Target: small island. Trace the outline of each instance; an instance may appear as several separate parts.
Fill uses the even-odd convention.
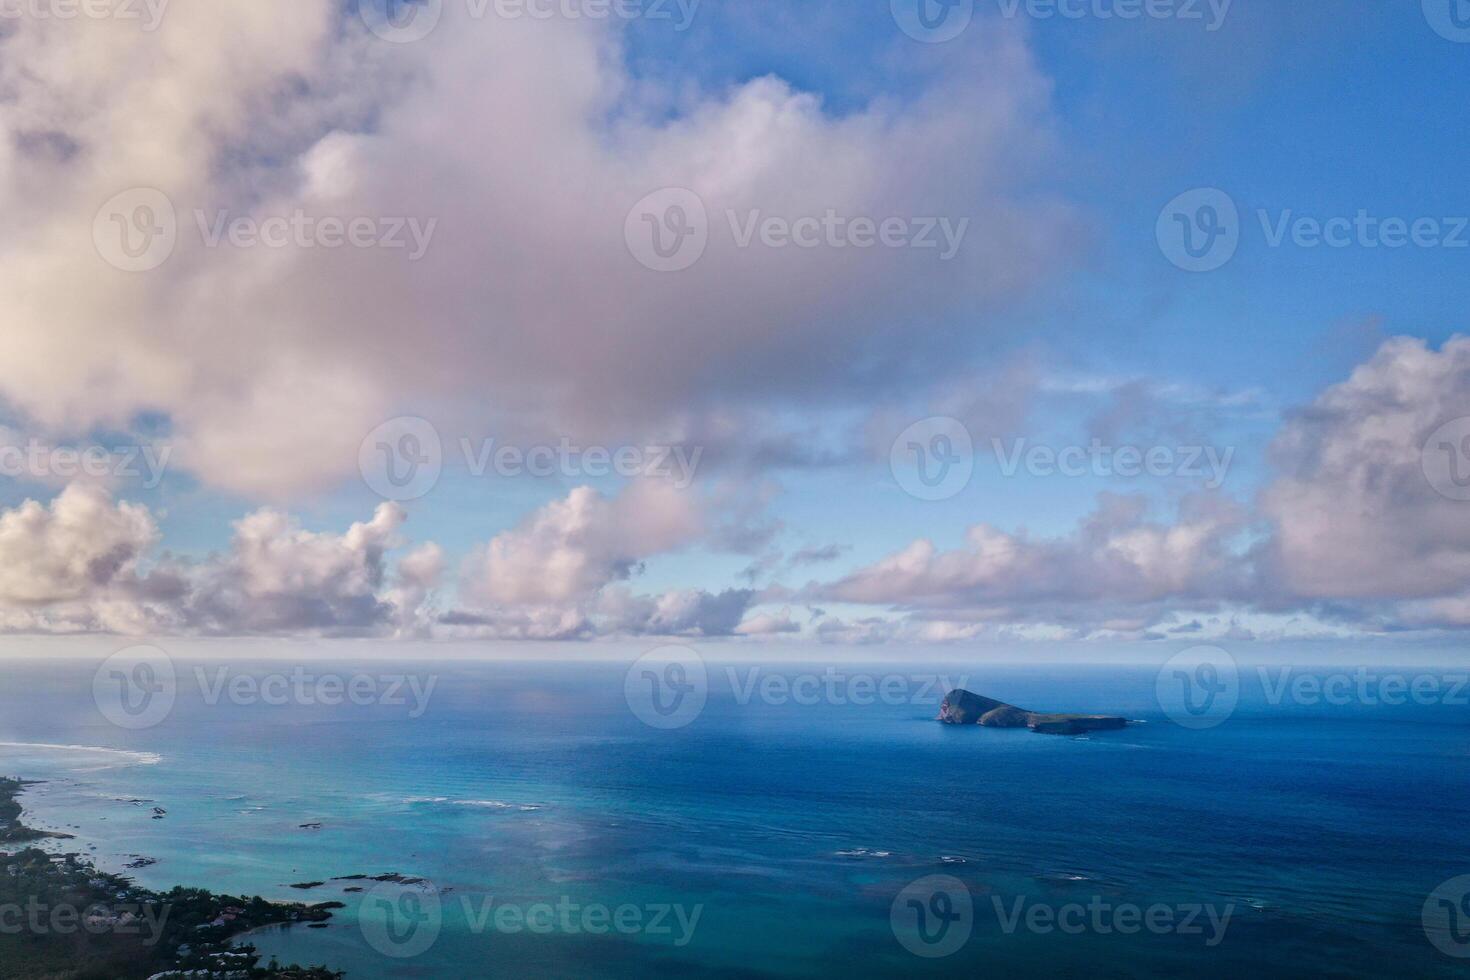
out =
[[[1093,731],[1122,729],[1128,724],[1125,718],[1113,716],[1032,712],[1007,703],[984,697],[962,689],[950,690],[943,700],[937,720],[949,725],[975,725],[1000,728],[1028,728],[1036,733],[1062,735],[1075,735]]]

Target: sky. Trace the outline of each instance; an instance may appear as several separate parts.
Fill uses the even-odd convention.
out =
[[[287,9],[236,0],[32,0],[0,7],[0,291],[0,631],[14,635],[204,637],[575,644],[700,639],[755,649],[1090,644],[1105,652],[1187,642],[1453,644],[1470,624],[1470,343],[1462,336],[1469,264],[1470,6],[1461,0],[895,0],[862,4],[816,0],[299,0]]]

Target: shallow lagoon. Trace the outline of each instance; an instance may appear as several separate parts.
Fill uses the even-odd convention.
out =
[[[127,732],[101,718],[91,698],[92,663],[9,662],[0,710],[0,772],[49,780],[23,797],[29,823],[78,835],[56,847],[86,851],[112,871],[145,856],[158,862],[129,872],[150,888],[186,884],[284,899],[348,902],[327,930],[277,930],[254,938],[266,953],[348,969],[350,976],[643,976],[655,968],[702,976],[893,976],[984,969],[1118,976],[1233,975],[1248,971],[1448,976],[1460,966],[1427,943],[1419,913],[1432,888],[1470,869],[1470,715],[1459,705],[1272,705],[1248,672],[1240,709],[1222,726],[1195,732],[1172,723],[1155,702],[1153,669],[942,665],[845,668],[846,674],[943,675],[982,693],[1039,709],[1118,712],[1142,723],[1077,739],[934,724],[940,691],[913,680],[904,697],[864,705],[749,696],[751,676],[796,675],[802,667],[712,666],[709,702],[689,726],[665,732],[642,723],[625,702],[623,663],[424,663],[413,670],[438,681],[421,717],[404,705],[208,704],[187,666],[175,710],[157,727]],[[967,939],[944,958],[916,958],[894,936],[889,913],[905,885],[936,874],[959,880],[972,901]],[[358,903],[386,899],[418,912],[433,907],[438,932],[429,948],[403,958],[383,955],[380,905],[371,905],[360,928]],[[1116,909],[1172,908],[1175,928],[1126,932]],[[1029,912],[1038,905],[1051,916],[1101,907],[1075,935]],[[1221,935],[1200,912],[1198,933],[1179,928],[1192,906],[1231,912]],[[392,872],[426,879],[428,887],[329,879]],[[385,663],[317,665],[324,671],[384,673]],[[281,668],[264,662],[230,669],[262,676]]]

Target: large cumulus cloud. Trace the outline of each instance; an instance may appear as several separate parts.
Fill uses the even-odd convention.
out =
[[[1286,418],[1271,445],[1269,479],[1250,505],[1215,493],[1187,498],[1172,518],[1150,520],[1142,499],[1109,497],[1069,536],[1040,538],[979,523],[969,530],[964,548],[944,551],[925,538],[837,580],[806,589],[815,598],[885,608],[905,619],[825,620],[817,634],[860,643],[949,629],[956,638],[971,638],[987,627],[1059,627],[1070,635],[1141,634],[1168,629],[1181,611],[1252,612],[1265,616],[1298,615],[1318,624],[1374,631],[1470,627],[1470,503],[1435,483],[1449,465],[1433,454],[1458,453],[1462,473],[1470,467],[1463,437],[1470,434],[1470,420],[1449,443],[1432,438],[1442,427],[1470,417],[1470,338],[1454,337],[1437,350],[1418,338],[1392,338],[1347,378]],[[1236,635],[1248,634],[1231,615],[1223,617]]]
[[[443,559],[435,545],[426,545],[402,555],[394,575],[387,569],[387,553],[406,544],[398,534],[406,515],[396,504],[381,504],[370,521],[352,524],[345,533],[309,532],[287,515],[265,508],[239,519],[229,549],[201,561],[187,561],[153,552],[159,537],[154,518],[145,506],[111,499],[104,489],[74,484],[46,505],[30,500],[0,514],[0,629],[19,632],[113,632],[131,634],[185,633],[231,635],[256,634],[379,635],[421,632],[430,613],[430,594],[437,585]]]
[[[907,610],[929,638],[973,638],[984,625],[1052,623],[1089,632],[1095,629],[1139,630],[1172,606],[1202,603],[1209,605],[1244,595],[1246,582],[1238,544],[1248,519],[1243,509],[1216,495],[1186,499],[1173,521],[1150,520],[1144,498],[1103,495],[1098,508],[1068,536],[1042,537],[977,523],[968,530],[965,547],[947,551],[922,538],[898,552],[826,585],[807,590],[814,598],[865,605],[885,605]],[[825,628],[828,635],[848,635],[855,627],[836,621]],[[860,630],[864,642],[887,633],[871,624]]]
[[[1260,507],[1272,530],[1262,556],[1266,594],[1289,604],[1318,604],[1333,614],[1380,621],[1386,625],[1470,625],[1470,503],[1442,494],[1426,475],[1425,454],[1461,453],[1458,441],[1448,449],[1427,442],[1445,424],[1470,415],[1470,338],[1453,338],[1437,351],[1418,338],[1395,338],[1343,382],[1333,386],[1288,421],[1272,448],[1282,475],[1262,493]]]
[[[360,439],[378,422],[407,408],[460,424],[468,419],[606,439],[680,427],[690,414],[842,397],[946,364],[988,311],[1039,280],[1067,250],[1071,221],[1064,207],[1033,197],[1024,177],[1046,158],[1047,84],[1012,29],[987,31],[930,91],[839,112],[777,77],[653,98],[628,69],[616,20],[468,18],[464,4],[446,4],[438,30],[411,45],[381,42],[338,0],[300,0],[279,10],[246,0],[172,3],[156,33],[125,21],[19,19],[0,42],[0,198],[9,219],[0,235],[0,287],[8,297],[0,397],[45,431],[127,425],[142,412],[169,419],[180,463],[214,485],[268,499],[319,489],[351,472]],[[830,209],[843,216],[968,218],[970,231],[952,262],[932,250],[739,247],[725,214],[822,218]],[[314,217],[414,217],[438,226],[420,262],[392,249],[205,247],[194,212],[261,218],[300,211]],[[660,275],[637,264],[624,244],[624,218],[642,196],[670,184],[695,190],[708,205],[712,234],[705,258],[684,273]],[[179,212],[179,243],[167,263],[150,273],[111,269],[92,246],[93,219],[104,201],[133,186],[162,190]],[[960,303],[969,316],[965,329],[936,325]]]
[[[460,607],[442,618],[441,624],[453,635],[524,639],[584,638],[604,634],[683,636],[729,636],[737,630],[756,593],[749,589],[729,589],[716,594],[700,589],[678,589],[652,595],[637,593],[629,584],[647,559],[728,535],[729,528],[715,519],[710,502],[657,481],[635,482],[612,499],[590,487],[575,488],[564,498],[550,502],[473,552],[461,574]]]

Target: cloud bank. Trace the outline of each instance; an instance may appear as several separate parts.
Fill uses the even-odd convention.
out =
[[[0,43],[0,202],[11,219],[0,233],[0,287],[9,298],[0,367],[0,398],[42,433],[128,427],[144,414],[167,418],[180,465],[213,487],[281,502],[326,488],[352,474],[359,442],[380,422],[407,409],[459,425],[498,426],[602,440],[685,430],[702,419],[773,404],[828,402],[898,385],[913,371],[944,369],[977,322],[1039,282],[1068,251],[1075,218],[1031,186],[1048,157],[1049,86],[1014,31],[998,30],[923,92],[840,112],[775,76],[709,92],[691,84],[672,102],[641,83],[626,64],[624,28],[614,20],[472,18],[463,4],[446,4],[437,30],[413,44],[386,43],[337,0],[301,0],[278,12],[246,0],[172,5],[153,33],[117,20],[18,19]],[[971,229],[948,262],[935,249],[770,247],[735,233],[765,219],[791,220],[943,218]],[[630,251],[624,228],[639,199],[668,186],[693,190],[707,208],[709,244],[699,263],[675,276],[649,270]],[[326,247],[312,237],[241,247],[223,228],[293,219],[410,225],[430,233],[416,262],[413,249]],[[177,216],[177,242],[158,269],[122,272],[106,258],[161,219],[164,205],[107,213],[107,202],[141,188],[163,194]],[[940,321],[961,306],[972,323],[962,332]]]

